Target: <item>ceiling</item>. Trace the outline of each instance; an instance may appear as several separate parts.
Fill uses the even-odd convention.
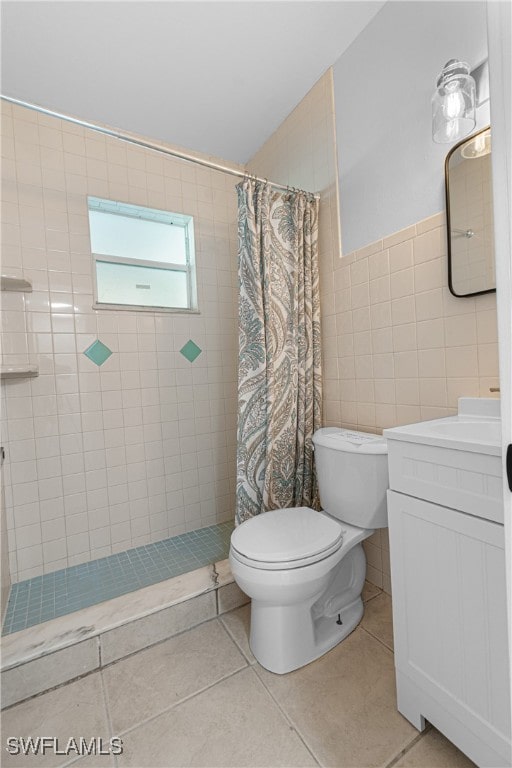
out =
[[[230,2],[160,1],[85,2],[80,0],[26,2],[2,1],[2,94],[93,122],[98,122],[243,164],[255,153],[332,63],[337,60],[385,3],[381,1],[339,0],[327,3],[322,0],[256,1],[234,0]]]

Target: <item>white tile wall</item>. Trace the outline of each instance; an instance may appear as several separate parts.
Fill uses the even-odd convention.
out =
[[[495,293],[469,298],[454,298],[447,287],[447,252],[444,213],[438,214],[335,261],[334,278],[324,283],[322,299],[323,325],[333,331],[323,338],[324,363],[324,420],[327,425],[338,425],[365,431],[380,432],[387,427],[447,416],[456,412],[458,398],[462,396],[492,396],[488,388],[498,386],[497,327]],[[368,580],[390,593],[389,541],[386,528],[365,541]]]
[[[33,361],[39,365],[40,377],[2,383],[3,442],[6,446],[5,482],[11,573],[15,581],[228,519],[233,514],[236,428],[237,282],[236,178],[119,141],[69,123],[2,102],[2,272],[22,274],[33,282],[33,294],[2,293],[3,362]],[[200,315],[100,311],[92,310],[92,277],[86,198],[88,194],[194,215]],[[97,337],[115,353],[99,368],[82,353]],[[204,350],[192,365],[178,351],[190,337]]]
[[[466,298],[454,298],[447,287],[447,251],[444,213],[440,213],[344,257],[337,261],[333,280],[327,283],[334,301],[323,302],[324,322],[335,330],[324,341],[324,358],[338,356],[338,374],[333,366],[325,370],[324,415],[326,424],[342,424],[350,428],[379,432],[386,427],[450,415],[456,412],[458,398],[462,396],[490,396],[489,388],[498,385],[496,302],[495,294]]]

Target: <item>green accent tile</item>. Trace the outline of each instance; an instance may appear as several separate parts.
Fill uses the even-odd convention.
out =
[[[96,339],[83,353],[93,362],[97,365],[100,366],[112,355],[112,351],[104,344],[100,341]]]
[[[200,347],[190,340],[180,349],[181,354],[191,363],[195,361],[202,351]]]

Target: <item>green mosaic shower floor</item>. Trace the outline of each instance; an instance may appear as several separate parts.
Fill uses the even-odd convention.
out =
[[[11,588],[2,634],[9,634],[153,584],[226,558],[229,552],[230,538],[234,525],[231,521],[194,531],[78,565],[16,583]]]

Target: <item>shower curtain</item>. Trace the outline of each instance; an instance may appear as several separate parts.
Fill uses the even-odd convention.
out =
[[[280,191],[267,184],[247,178],[237,186],[239,210],[238,224],[239,246],[239,354],[236,513],[237,524],[267,510],[293,506],[318,506],[317,488],[313,465],[312,435],[321,425],[321,367],[318,259],[318,201],[310,194],[300,191]]]

